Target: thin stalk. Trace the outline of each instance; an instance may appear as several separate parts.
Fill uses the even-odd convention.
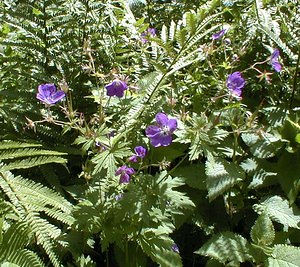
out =
[[[300,48],[298,52],[298,57],[296,65],[296,67],[294,75],[293,83],[292,94],[290,104],[290,108],[292,108],[293,103],[296,90],[297,84],[297,79],[299,71],[300,57]]]

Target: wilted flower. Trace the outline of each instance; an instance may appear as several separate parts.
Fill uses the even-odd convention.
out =
[[[144,44],[148,42],[147,37],[152,37],[156,36],[156,29],[154,28],[148,28],[146,31],[141,34],[141,40],[143,44],[144,42]]]
[[[218,32],[212,35],[212,39],[215,40],[219,39],[226,33],[227,29],[223,29]]]
[[[228,89],[232,92],[231,93],[239,97],[240,97],[242,93],[242,89],[245,85],[245,79],[242,77],[240,72],[235,72],[228,76],[226,84]]]
[[[48,105],[53,105],[57,103],[58,101],[62,100],[65,96],[65,92],[61,90],[58,90],[57,92],[56,86],[53,84],[42,84],[38,86],[38,92],[36,96],[36,98]]]
[[[146,136],[150,138],[150,143],[155,147],[163,146],[167,146],[171,144],[172,140],[172,136],[173,132],[177,129],[177,120],[175,119],[168,119],[167,115],[163,113],[158,113],[155,117],[156,121],[158,125],[151,125],[147,127],[146,132]]]
[[[276,72],[280,72],[282,69],[282,67],[278,60],[278,59],[280,55],[280,53],[278,49],[275,49],[272,54],[271,57],[270,62],[272,66]]]
[[[172,250],[177,253],[180,253],[179,248],[177,245],[177,244],[174,243],[171,247]]]
[[[115,200],[117,201],[121,200],[124,196],[124,194],[119,194],[115,196]]]
[[[129,161],[133,162],[137,162],[138,161],[138,157],[139,158],[143,159],[146,155],[147,151],[146,148],[145,148],[142,146],[138,146],[133,150],[135,150],[135,154],[129,158]]]
[[[120,167],[119,167],[115,173],[116,176],[121,175],[120,178],[119,182],[120,184],[123,183],[129,183],[130,179],[130,176],[135,173],[134,169],[132,168],[130,168],[125,165],[124,165]]]
[[[116,79],[109,84],[104,87],[107,89],[107,94],[108,96],[112,96],[123,97],[124,96],[124,92],[128,87],[125,81],[119,80],[120,79]]]

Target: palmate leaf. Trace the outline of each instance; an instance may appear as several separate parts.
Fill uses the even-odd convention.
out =
[[[237,234],[230,232],[224,232],[218,234],[214,236],[208,241],[198,250],[193,253],[199,254],[204,256],[208,256],[224,264],[228,262],[228,266],[240,266],[239,262],[240,263],[253,259],[252,258],[249,251],[247,240],[241,236]]]
[[[271,256],[267,259],[266,266],[271,267],[299,267],[300,265],[300,251],[299,247],[296,247],[287,245],[283,245],[279,244],[280,245],[275,245],[272,253]]]
[[[93,171],[93,175],[100,173],[103,169],[107,170],[108,175],[109,177],[113,177],[115,176],[115,172],[117,168],[117,160],[132,155],[132,153],[128,147],[128,143],[117,143],[117,141],[118,135],[115,140],[114,144],[111,148],[104,151],[100,153],[92,158],[92,162],[96,164]]]
[[[275,236],[275,232],[273,224],[270,218],[264,213],[262,213],[258,218],[255,223],[251,230],[251,238],[254,243],[261,246],[265,246],[270,245],[273,243]]]
[[[210,154],[206,162],[206,173],[207,177],[206,182],[208,192],[209,200],[211,201],[239,182],[245,178],[245,175],[241,167],[240,167],[234,163],[228,162],[221,158],[215,158]]]
[[[255,204],[253,207],[256,212],[260,214],[260,213],[264,213],[268,215],[271,219],[284,225],[287,226],[294,228],[300,229],[300,212],[296,205],[290,206],[288,201],[279,196],[273,196],[268,198],[264,201],[259,204]]]

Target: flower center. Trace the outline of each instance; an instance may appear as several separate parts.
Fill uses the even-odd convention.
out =
[[[161,133],[163,136],[167,136],[170,135],[170,130],[168,126],[165,125],[161,127]]]

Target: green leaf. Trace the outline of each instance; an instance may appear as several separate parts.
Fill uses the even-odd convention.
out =
[[[300,212],[298,208],[294,205],[290,206],[288,201],[279,196],[274,196],[267,199],[261,203],[259,204],[255,204],[253,207],[256,212],[260,214],[264,212],[266,214],[272,219],[286,226],[288,226],[294,228],[300,229]]]
[[[255,223],[251,230],[251,238],[255,244],[262,246],[270,245],[273,243],[275,236],[275,232],[273,224],[269,217],[264,213],[262,213],[258,218]]]
[[[223,193],[228,189],[232,187],[236,184],[244,179],[245,175],[242,169],[237,164],[228,162],[226,160],[219,158],[215,158],[209,154],[206,164],[206,173],[207,177],[206,181],[209,199],[211,201]]]
[[[178,267],[182,266],[180,255],[172,250],[172,245],[174,245],[174,241],[169,237],[165,235],[159,235],[158,237],[152,229],[145,229],[141,234],[141,236],[138,241],[143,251],[162,267],[174,267],[174,266]]]
[[[204,256],[208,256],[224,264],[228,262],[228,265],[233,266],[240,266],[239,263],[252,259],[251,255],[249,253],[248,243],[246,239],[239,235],[231,232],[224,232],[218,234],[214,236],[208,241],[198,250],[193,252]]]
[[[174,176],[180,177],[184,179],[185,181],[190,187],[202,190],[206,190],[206,186],[205,181],[206,178],[205,173],[205,168],[204,164],[190,164],[192,165],[178,167],[173,173]]]
[[[252,133],[244,133],[241,135],[243,140],[250,149],[251,153],[258,158],[267,158],[274,157],[278,151],[282,148],[283,144],[283,140],[276,136],[271,134],[272,133],[265,133],[262,135],[260,135]]]
[[[300,165],[294,163],[300,161],[300,156],[299,152],[295,153],[289,153],[285,151],[280,158],[277,165],[278,167],[277,179],[279,182],[282,188],[286,194],[289,200],[290,204],[294,203],[300,191]]]
[[[271,255],[267,260],[267,266],[272,267],[299,267],[300,265],[300,249],[297,247],[285,245],[275,245],[273,251]]]

